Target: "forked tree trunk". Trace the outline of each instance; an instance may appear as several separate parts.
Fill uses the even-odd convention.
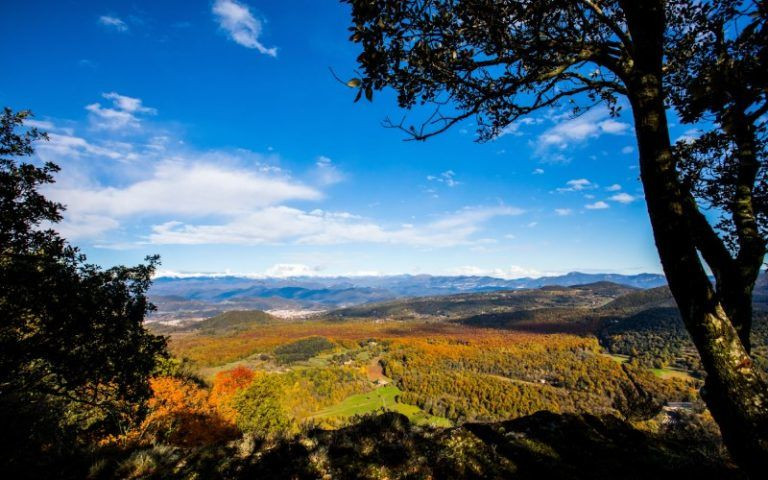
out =
[[[701,262],[694,240],[692,221],[686,214],[687,198],[682,191],[671,149],[662,86],[663,41],[666,25],[664,0],[622,0],[621,4],[634,45],[630,73],[624,78],[633,112],[640,159],[641,177],[656,245],[667,280],[686,327],[700,355],[707,377],[702,395],[721,431],[724,442],[735,461],[753,478],[762,478],[768,471],[768,386],[753,365],[749,354],[736,329],[717,298]]]
[[[768,386],[755,369],[749,355],[736,330],[718,300],[699,258],[683,205],[685,198],[679,184],[671,150],[661,85],[660,59],[658,69],[650,68],[644,72],[640,66],[630,80],[630,101],[632,105],[640,157],[641,176],[655,241],[666,277],[687,329],[700,355],[707,377],[702,396],[719,426],[725,443],[734,459],[751,477],[756,478],[768,472]]]
[[[726,281],[717,289],[723,297],[727,316],[732,322],[747,353],[751,354],[751,343],[750,334],[752,325],[753,307],[752,303],[753,295],[754,282],[737,281],[732,284]]]

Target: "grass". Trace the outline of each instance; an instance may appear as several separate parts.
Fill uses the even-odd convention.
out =
[[[655,376],[662,379],[677,378],[685,380],[696,380],[689,373],[683,370],[672,368],[653,368],[649,369]],[[603,355],[621,364],[629,361],[630,357],[626,355],[604,353]]]
[[[224,371],[233,369],[239,366],[243,366],[252,370],[257,370],[272,371],[275,367],[270,362],[259,359],[261,353],[256,353],[245,358],[227,363],[222,365],[209,367],[203,367],[198,369],[198,374],[204,379],[211,382],[217,373]]]
[[[429,415],[418,407],[413,405],[399,403],[396,398],[401,392],[395,385],[387,385],[363,394],[349,396],[340,403],[322,410],[313,416],[318,418],[331,417],[350,417],[356,415],[361,415],[374,412],[381,409],[397,412],[407,416],[411,422],[420,425],[430,425],[440,427],[452,427],[451,421],[446,418]]]
[[[260,360],[261,355],[269,352],[258,352],[242,359],[236,360],[219,366],[203,367],[198,369],[200,376],[211,382],[218,372],[229,370],[239,366],[243,366],[253,370],[260,370],[269,372],[290,370],[298,368],[315,367],[328,367],[331,363],[333,356],[345,350],[340,347],[332,351],[321,353],[307,360],[296,362],[291,365],[279,365],[271,360]]]
[[[662,379],[673,378],[678,378],[684,380],[696,380],[687,371],[674,368],[648,368],[653,374]],[[625,363],[629,361],[629,355],[618,355],[610,353],[603,353],[602,355],[611,359],[619,363]]]
[[[653,374],[660,378],[664,379],[671,378],[677,378],[685,380],[695,380],[689,373],[682,370],[669,368],[663,368],[659,369],[655,368],[650,370],[654,373]]]
[[[605,353],[603,355],[621,364],[628,362],[630,357],[626,355],[614,354],[609,354]]]

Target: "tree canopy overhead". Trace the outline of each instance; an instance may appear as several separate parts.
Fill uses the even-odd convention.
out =
[[[420,126],[399,124],[415,139],[422,140],[444,131],[462,120],[473,117],[478,121],[480,141],[492,139],[511,123],[539,109],[558,106],[572,96],[582,94],[592,103],[571,105],[578,111],[602,101],[617,109],[617,95],[627,93],[622,81],[631,70],[632,62],[629,50],[634,47],[625,29],[624,13],[614,4],[594,3],[590,1],[560,2],[563,8],[552,8],[552,2],[436,1],[425,0],[409,2],[354,2],[352,40],[362,44],[364,52],[358,59],[365,75],[361,82],[361,88],[381,89],[388,86],[397,90],[400,106],[407,108],[430,102],[456,112],[452,115],[438,111]]]

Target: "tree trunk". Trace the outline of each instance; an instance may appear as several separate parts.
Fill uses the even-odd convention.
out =
[[[661,62],[659,57],[658,69],[649,69],[644,72],[638,67],[630,80],[629,96],[633,111],[640,158],[641,175],[655,241],[666,277],[687,329],[700,355],[707,377],[702,396],[719,426],[725,443],[734,458],[749,475],[756,478],[768,471],[768,385],[754,368],[751,359],[734,326],[718,300],[699,258],[688,219],[684,212],[685,197],[680,187],[671,150],[661,84]]]
[[[751,341],[750,336],[752,323],[753,309],[752,301],[753,297],[754,280],[744,279],[740,277],[731,283],[726,281],[718,289],[722,297],[722,303],[728,317],[736,330],[742,344],[747,354],[751,354]]]
[[[686,327],[700,355],[707,377],[702,395],[721,431],[724,442],[735,461],[753,478],[761,478],[768,469],[768,384],[755,368],[739,334],[720,303],[703,267],[696,246],[688,196],[682,190],[670,144],[662,84],[663,44],[666,26],[665,2],[661,0],[622,0],[621,4],[633,42],[632,63],[624,78],[633,112],[640,159],[641,176],[655,241],[665,275]]]
[[[753,204],[753,194],[755,181],[760,168],[757,152],[756,135],[751,123],[746,114],[748,106],[738,101],[736,106],[726,115],[722,123],[725,131],[732,137],[736,147],[737,169],[736,189],[731,208],[738,239],[739,251],[736,260],[736,273],[738,281],[726,286],[723,297],[726,309],[748,353],[752,350],[750,335],[752,323],[752,292],[765,257],[765,242],[760,234]]]

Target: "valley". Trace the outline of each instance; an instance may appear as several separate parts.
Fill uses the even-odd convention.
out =
[[[479,421],[496,421],[529,415],[539,411],[617,416],[626,420],[656,423],[665,422],[664,404],[686,402],[692,406],[691,414],[706,422],[709,417],[698,395],[703,372],[665,286],[645,290],[608,282],[589,284],[398,299],[338,309],[307,317],[279,318],[260,311],[233,311],[184,326],[155,325],[159,331],[170,335],[170,350],[215,390],[219,377],[239,369],[276,381],[272,399],[280,404],[286,419],[282,433],[302,430],[311,425],[337,429],[357,422],[366,415],[390,411],[404,414],[414,425],[441,427]],[[764,352],[765,315],[756,317],[756,351]],[[762,355],[757,357],[764,369],[768,363]]]

